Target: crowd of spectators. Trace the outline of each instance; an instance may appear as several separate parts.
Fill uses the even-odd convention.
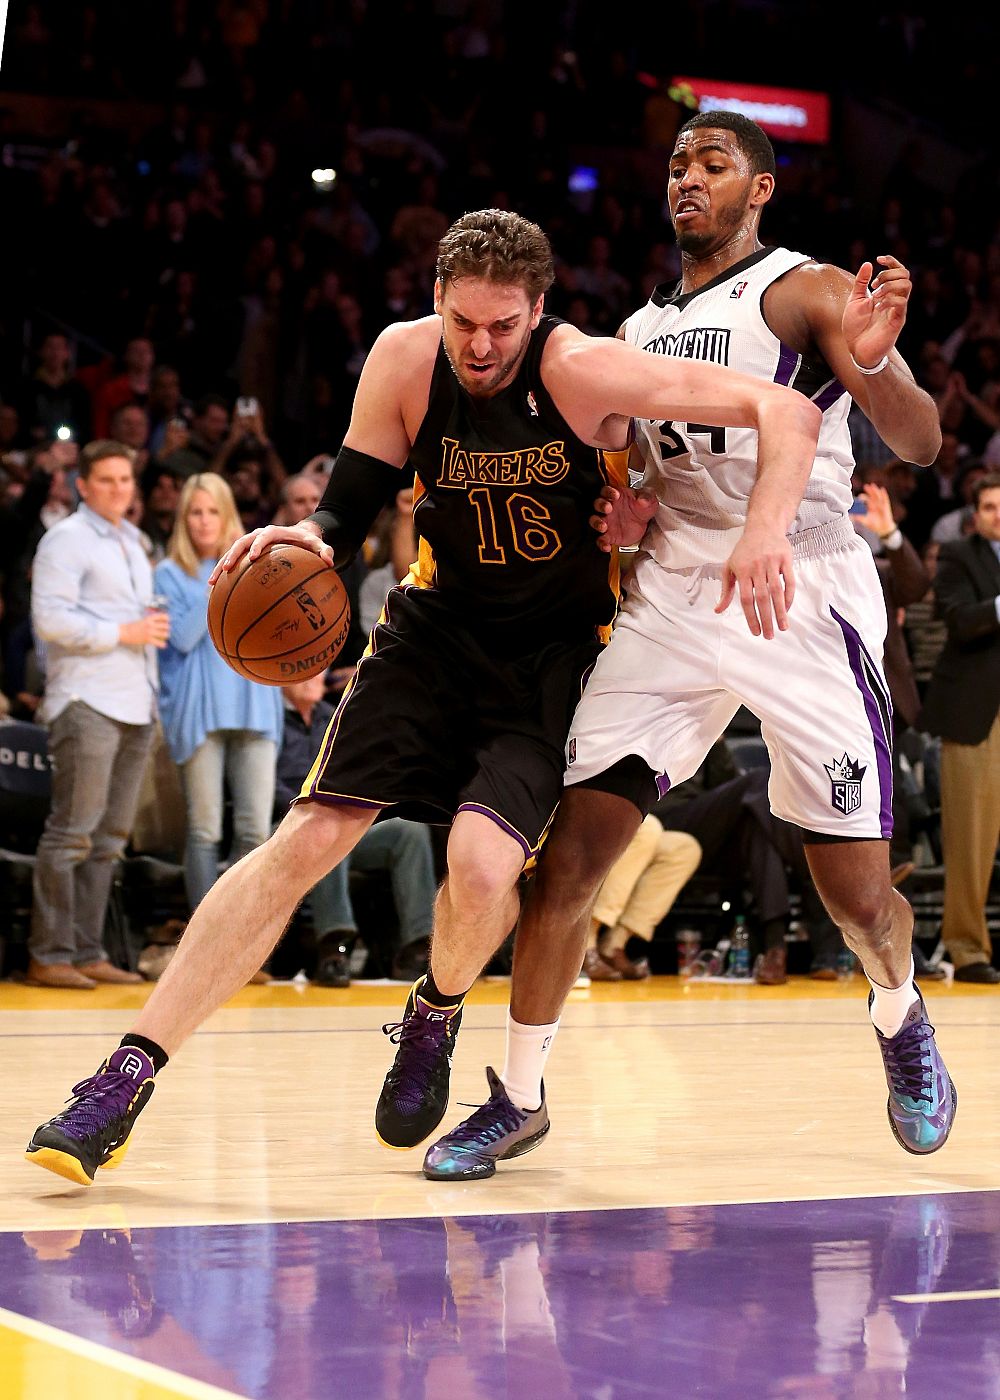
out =
[[[335,4],[317,0],[220,0],[207,6],[83,4],[72,11],[40,0],[11,12],[0,106],[0,184],[9,212],[0,324],[0,707],[30,721],[44,691],[44,659],[31,632],[31,559],[46,531],[75,510],[77,454],[84,443],[109,436],[135,452],[139,487],[130,514],[153,566],[166,558],[186,480],[209,471],[228,483],[242,527],[300,519],[314,507],[346,427],[358,375],[372,341],[386,323],[430,313],[436,243],[452,219],[469,207],[511,206],[541,222],[552,238],[558,274],[547,307],[590,333],[614,333],[626,313],[679,271],[663,212],[664,162],[685,109],[660,55],[684,51],[687,70],[781,84],[786,77],[757,30],[793,25],[802,51],[810,54],[808,85],[829,91],[837,105],[860,96],[913,124],[877,193],[862,193],[840,148],[777,146],[783,175],[768,238],[851,268],[878,252],[895,254],[912,270],[915,288],[900,349],[938,405],[945,437],[937,462],[925,471],[893,459],[858,412],[852,418],[859,481],[886,490],[895,522],[927,568],[927,593],[905,609],[888,603],[920,699],[945,636],[929,590],[937,548],[974,530],[974,485],[1000,464],[1000,183],[994,151],[969,147],[969,132],[986,131],[984,20],[971,13],[962,25],[897,6],[847,64],[827,38],[827,12],[775,0],[760,11],[699,3],[665,17],[582,1],[538,9],[513,0]],[[404,499],[383,518],[351,582],[356,618],[369,617],[385,585],[402,572],[399,539],[412,532]],[[948,141],[964,143],[946,189],[922,161],[922,140]],[[932,79],[944,67],[964,83],[961,111],[942,109]],[[364,641],[360,622],[342,659],[349,666]],[[741,70],[747,51],[758,55],[752,75]],[[726,58],[711,36],[726,32]]]

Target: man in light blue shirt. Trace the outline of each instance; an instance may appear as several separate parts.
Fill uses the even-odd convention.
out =
[[[34,878],[28,981],[35,985],[89,989],[101,982],[139,982],[140,976],[112,965],[101,943],[114,866],[130,834],[154,729],[157,681],[155,648],[164,646],[170,629],[167,614],[152,609],[152,573],[137,530],[124,519],[135,493],[134,453],[119,442],[98,439],[81,452],[78,482],[81,503],[76,513],[46,532],[32,566],[32,624],[46,655],[46,684],[39,717],[50,726],[49,746],[53,764],[51,808],[38,846]]]

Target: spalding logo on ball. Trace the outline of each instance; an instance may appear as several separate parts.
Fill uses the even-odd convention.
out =
[[[274,545],[251,563],[246,555],[234,569],[223,574],[209,592],[208,629],[219,655],[241,676],[267,685],[286,685],[320,674],[335,660],[346,640],[350,625],[350,610],[347,592],[338,574],[307,547],[289,543]]]

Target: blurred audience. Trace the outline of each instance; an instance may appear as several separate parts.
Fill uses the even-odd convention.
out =
[[[71,349],[66,334],[54,332],[45,336],[39,347],[37,367],[23,388],[18,411],[22,427],[29,441],[36,443],[52,440],[63,435],[70,436],[78,442],[88,441],[91,431],[91,404],[86,388],[70,373]]]
[[[124,518],[138,522],[154,562],[166,553],[179,486],[189,475],[216,471],[230,482],[243,528],[301,517],[313,495],[299,477],[315,477],[319,492],[347,427],[351,396],[369,345],[387,322],[431,314],[436,238],[462,210],[495,205],[520,208],[551,232],[558,274],[546,306],[589,334],[616,330],[623,310],[677,280],[677,248],[664,242],[650,251],[645,231],[662,219],[661,162],[689,108],[672,83],[648,74],[620,42],[620,14],[592,6],[584,17],[557,7],[533,11],[530,48],[512,46],[503,6],[436,5],[410,24],[394,58],[379,41],[379,12],[367,5],[341,7],[335,25],[309,0],[273,5],[167,6],[138,62],[128,26],[94,24],[90,6],[76,13],[38,0],[31,23],[14,27],[3,60],[8,93],[0,183],[12,211],[0,314],[0,535],[4,685],[17,694],[34,649],[26,599],[33,551],[45,532],[76,504],[73,461],[55,454],[111,430],[140,455],[142,485]],[[817,160],[815,147],[779,142],[785,194],[774,203],[774,239],[849,266],[883,250],[899,254],[914,278],[903,352],[938,404],[945,440],[929,470],[894,460],[861,414],[850,418],[859,465],[881,469],[903,537],[922,555],[929,540],[962,540],[973,527],[972,491],[984,472],[1000,466],[1000,206],[989,162],[947,163],[933,197],[901,156],[881,182],[860,181],[848,131]],[[910,112],[960,155],[968,143],[954,104],[941,104],[929,77],[960,44],[964,92],[984,92],[992,41],[987,13],[966,16],[958,32],[947,13],[928,12],[908,32],[907,64],[865,63],[852,78],[883,111]],[[349,574],[353,637],[327,687],[342,687],[390,586],[403,578],[416,549],[405,487]],[[918,692],[926,683],[939,637],[930,593],[907,604],[903,629]],[[497,122],[496,94],[514,90],[535,93],[530,109]],[[667,15],[644,16],[647,50],[674,38]],[[712,61],[707,31],[695,24],[690,68]],[[36,129],[35,93],[52,100],[46,131]],[[899,651],[899,598],[889,601],[890,645]],[[800,22],[789,0],[773,0],[773,15]],[[836,102],[849,85],[843,73],[824,83]],[[876,545],[883,572],[899,571],[899,560]],[[569,140],[588,153],[577,166]]]
[[[582,970],[583,976],[593,981],[642,980],[650,975],[649,960],[644,957],[632,959],[625,948],[633,937],[649,944],[657,926],[668,913],[681,889],[701,863],[702,849],[696,838],[686,832],[665,830],[658,819],[651,814],[644,819],[631,843],[605,877],[592,914],[592,924]]]

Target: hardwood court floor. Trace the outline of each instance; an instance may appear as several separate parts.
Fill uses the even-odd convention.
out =
[[[573,991],[546,1076],[553,1130],[540,1149],[480,1183],[429,1183],[420,1174],[421,1151],[391,1153],[376,1141],[372,1110],[391,1052],[379,1024],[398,1018],[406,988],[360,983],[343,992],[293,985],[247,989],[213,1017],[163,1073],[120,1170],[100,1173],[94,1188],[77,1188],[24,1162],[22,1151],[36,1123],[56,1112],[74,1082],[89,1075],[120,1036],[149,989],[100,990],[81,996],[0,983],[0,1066],[6,1091],[0,1130],[0,1229],[32,1230],[118,1224],[124,1211],[131,1226],[406,1217],[635,1207],[995,1189],[1000,1181],[1000,1118],[995,1111],[1000,993],[988,988],[931,985],[925,990],[941,1048],[961,1095],[957,1124],[945,1150],[926,1160],[905,1155],[888,1132],[881,1064],[865,1005],[865,985],[859,976],[844,985],[793,979],[783,988],[680,985],[674,977]],[[480,982],[471,994],[457,1050],[447,1129],[485,1098],[484,1065],[502,1063],[506,980]]]
[[[777,989],[657,980],[573,991],[546,1080],[554,1130],[541,1148],[482,1183],[427,1183],[420,1173],[421,1152],[390,1153],[374,1139],[372,1109],[391,1051],[378,1026],[399,1016],[407,988],[363,983],[341,992],[292,985],[247,989],[217,1013],[163,1074],[121,1168],[80,1189],[23,1161],[29,1133],[114,1046],[149,988],[59,994],[0,983],[0,1061],[6,1098],[0,1122],[0,1394],[4,1400],[327,1400],[607,1400],[798,1396],[976,1400],[999,1395],[1000,1128],[994,1108],[999,995],[990,988],[930,986],[929,1004],[962,1104],[948,1147],[926,1161],[903,1154],[888,1132],[881,1064],[866,1012],[864,980],[826,985],[797,979]],[[507,982],[482,982],[473,990],[458,1046],[448,1127],[483,1099],[485,1063],[501,1064]]]

